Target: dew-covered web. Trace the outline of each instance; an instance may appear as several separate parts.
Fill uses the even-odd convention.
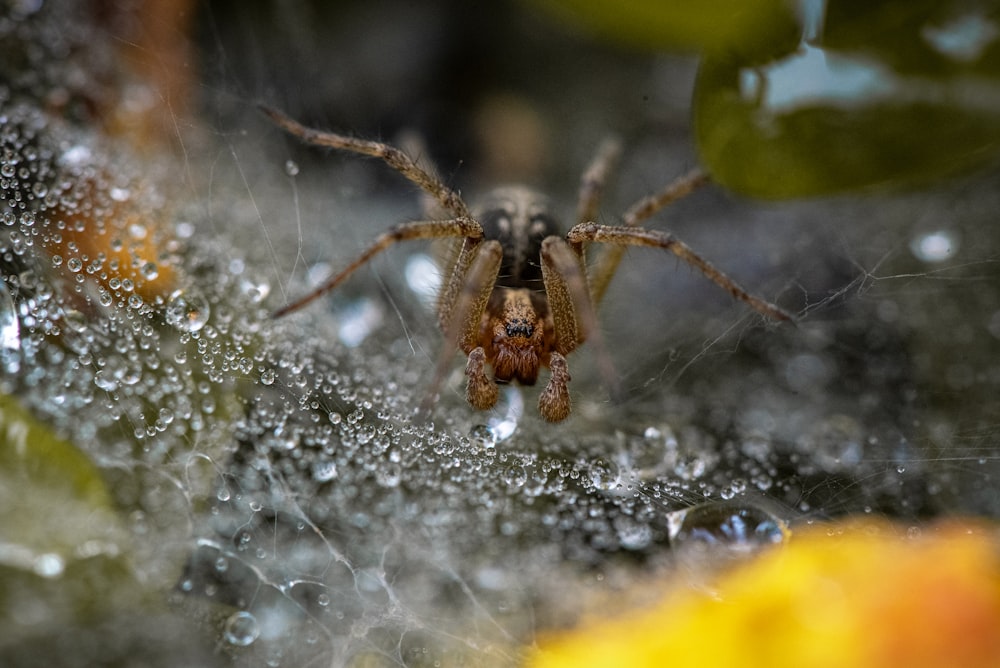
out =
[[[624,398],[611,404],[586,346],[570,357],[575,416],[562,425],[547,425],[534,414],[537,389],[504,388],[498,408],[482,414],[464,404],[462,366],[457,356],[429,423],[415,419],[442,344],[433,309],[436,276],[427,246],[393,248],[328,298],[277,322],[267,314],[351,259],[379,231],[418,212],[414,190],[379,163],[300,148],[255,112],[260,97],[303,106],[263,64],[207,70],[203,120],[175,130],[184,152],[146,154],[41,105],[36,81],[13,81],[0,90],[0,269],[0,357],[3,389],[56,435],[69,439],[100,470],[128,532],[123,544],[136,585],[168,600],[171,614],[193,619],[214,660],[252,665],[511,665],[541,631],[571,624],[585,608],[613,611],[637,597],[630,584],[782,540],[784,525],[858,512],[913,520],[954,512],[996,515],[995,401],[1000,312],[991,217],[997,195],[976,181],[906,196],[756,206],[711,190],[677,206],[668,226],[746,283],[798,313],[797,325],[773,326],[728,299],[687,267],[653,253],[629,253],[601,315],[607,341],[623,380]],[[656,141],[639,138],[604,208],[607,219],[678,169]],[[555,160],[557,198],[571,214],[575,181],[599,135],[589,114],[575,114],[579,129]],[[230,40],[261,37],[254,23],[226,32],[218,9],[208,48],[236,61],[243,54]],[[61,26],[58,8],[46,2],[45,13],[19,16],[22,40]],[[617,76],[690,79],[690,68],[618,66]],[[394,14],[385,10],[358,22],[383,26]],[[86,247],[80,232],[104,239],[105,248]],[[59,49],[35,57],[61,62]],[[247,69],[261,89],[247,92]],[[306,30],[295,21],[280,30]]]

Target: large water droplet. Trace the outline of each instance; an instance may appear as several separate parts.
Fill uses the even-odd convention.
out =
[[[182,331],[193,332],[201,330],[208,321],[210,313],[210,306],[206,299],[200,294],[179,290],[172,294],[165,310],[165,317],[168,324]]]
[[[782,542],[787,537],[787,524],[774,513],[760,504],[744,500],[729,502],[710,502],[669,514],[668,529],[672,545],[676,548],[688,550],[693,549],[699,553],[712,552],[735,554],[750,553],[762,547]]]
[[[248,646],[254,642],[258,637],[260,633],[260,628],[255,616],[248,612],[244,611],[240,611],[230,616],[226,621],[224,631],[224,637],[225,641],[235,646],[243,647]]]

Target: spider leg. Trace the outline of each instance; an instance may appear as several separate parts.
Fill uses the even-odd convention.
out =
[[[447,186],[430,171],[423,168],[403,151],[395,147],[381,142],[366,140],[318,130],[305,126],[279,111],[264,105],[259,105],[260,110],[280,127],[305,143],[353,152],[378,158],[430,195],[447,211],[456,218],[472,218],[468,208],[458,193]]]
[[[435,221],[418,221],[399,224],[378,236],[375,241],[341,272],[332,276],[308,293],[296,300],[278,309],[272,314],[272,318],[278,318],[302,308],[337,287],[356,270],[377,254],[398,242],[419,239],[433,239],[463,237],[469,242],[481,239],[483,234],[481,226],[472,218],[458,218],[453,220]]]
[[[569,394],[565,384],[570,380],[565,356],[586,340],[591,339],[595,347],[599,369],[614,398],[619,395],[619,382],[602,336],[588,288],[582,256],[561,237],[551,236],[543,240],[540,254],[543,279],[556,337],[554,350],[550,359],[550,380],[539,398],[539,412],[549,421],[563,420],[569,412]]]
[[[623,217],[623,226],[627,228],[640,226],[643,221],[649,218],[668,205],[686,196],[707,182],[709,178],[705,172],[696,168],[672,181],[660,191],[640,200],[627,210]],[[625,245],[615,245],[606,249],[595,265],[591,275],[591,294],[595,305],[600,303],[624,253]],[[580,224],[594,220],[590,217],[589,221],[581,219]]]
[[[477,409],[484,410],[492,407],[498,399],[498,390],[495,380],[487,374],[485,352],[482,347],[477,345],[482,318],[499,273],[502,257],[502,248],[498,241],[490,240],[478,245],[469,252],[470,260],[467,267],[452,273],[449,280],[450,290],[443,290],[442,295],[451,302],[439,304],[445,340],[438,358],[433,379],[421,408],[421,413],[427,415],[450,364],[456,347],[468,354],[466,373],[468,377],[467,388],[467,401]]]
[[[778,306],[750,294],[733,280],[716,268],[692,249],[669,233],[635,226],[611,226],[592,223],[586,223],[575,226],[567,235],[567,241],[575,248],[582,248],[583,243],[596,242],[607,244],[623,249],[628,246],[642,246],[660,248],[671,252],[700,271],[711,281],[765,316],[778,320],[793,320],[792,316]]]
[[[607,138],[599,146],[596,154],[582,176],[579,190],[576,222],[581,223],[596,220],[601,197],[610,175],[616,166],[622,151],[621,143],[615,138]]]

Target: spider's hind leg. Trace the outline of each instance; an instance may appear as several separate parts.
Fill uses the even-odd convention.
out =
[[[576,222],[581,223],[596,220],[601,197],[612,173],[617,165],[622,149],[621,143],[617,138],[609,137],[600,144],[596,153],[590,164],[581,177],[577,208]]]

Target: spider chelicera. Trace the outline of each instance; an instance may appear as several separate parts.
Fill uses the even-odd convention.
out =
[[[499,381],[534,385],[543,366],[551,371],[537,404],[542,418],[556,423],[571,413],[566,356],[589,338],[597,343],[604,377],[614,379],[604,353],[595,312],[627,246],[644,246],[667,250],[702,272],[707,278],[763,315],[778,320],[790,320],[792,316],[777,306],[752,295],[671,234],[642,227],[640,223],[709,180],[698,168],[674,180],[660,191],[637,202],[623,214],[621,226],[594,223],[605,181],[621,149],[613,139],[603,143],[581,181],[576,224],[563,237],[545,196],[523,185],[494,189],[472,209],[433,172],[392,145],[308,128],[275,109],[260,107],[280,127],[307,144],[338,149],[379,158],[426,193],[425,220],[396,224],[381,235],[349,265],[297,300],[275,311],[275,319],[298,310],[335,288],[372,257],[400,241],[423,239],[451,240],[451,246],[437,303],[438,322],[449,346],[438,363],[435,390],[444,374],[454,345],[467,355],[467,401],[482,411],[497,404]],[[588,271],[584,249],[591,243],[607,244],[607,249]]]

